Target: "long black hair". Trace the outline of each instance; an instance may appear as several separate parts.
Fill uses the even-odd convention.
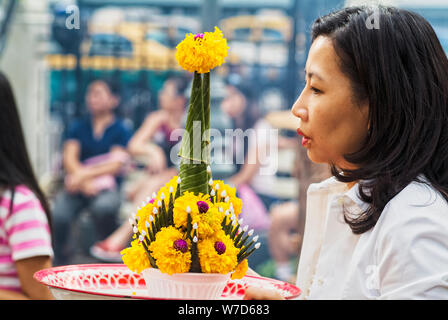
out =
[[[13,92],[10,84],[6,76],[0,71],[0,187],[5,190],[10,189],[12,194],[11,199],[11,208],[13,203],[15,188],[19,185],[26,185],[36,196],[39,200],[46,214],[50,226],[51,228],[51,216],[48,203],[40,187],[34,174],[27,150],[21,123]]]
[[[345,214],[345,219],[355,234],[361,234],[372,228],[379,218],[386,204],[412,181],[426,182],[418,177],[423,174],[430,185],[438,191],[448,202],[448,62],[447,57],[431,25],[421,15],[407,10],[383,6],[365,7],[367,6],[344,8],[317,19],[312,27],[312,39],[322,36],[329,37],[339,57],[341,69],[351,80],[355,101],[369,101],[369,126],[367,136],[361,149],[355,153],[344,155],[347,161],[357,165],[358,169],[349,170],[332,165],[331,170],[336,179],[342,182],[359,181],[359,193],[362,200],[369,204],[369,208],[361,214],[356,216]]]

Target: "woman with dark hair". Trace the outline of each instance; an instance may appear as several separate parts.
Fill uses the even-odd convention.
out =
[[[448,299],[448,60],[433,29],[427,21],[416,13],[396,8],[379,6],[375,7],[349,7],[317,19],[312,28],[312,43],[306,65],[306,85],[292,109],[292,113],[300,119],[298,133],[303,136],[302,144],[312,162],[330,164],[333,177],[318,184],[313,184],[308,188],[306,224],[297,278],[304,299]],[[246,298],[274,298],[272,294],[251,289]]]
[[[51,299],[52,296],[47,287],[33,279],[33,274],[38,270],[51,267],[51,259],[53,255],[50,230],[51,220],[49,207],[44,195],[39,186],[35,176],[30,162],[15,100],[9,81],[0,71],[0,211],[0,299]]]

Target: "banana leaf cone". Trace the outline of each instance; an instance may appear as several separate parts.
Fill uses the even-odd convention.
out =
[[[210,73],[201,74],[195,71],[194,75],[189,105],[186,125],[179,152],[180,162],[180,166],[179,175],[181,179],[180,194],[182,195],[187,191],[192,192],[196,195],[200,193],[205,194],[209,193],[209,185],[208,183],[211,178],[211,173],[206,171],[210,163],[210,135],[209,131],[210,127]]]

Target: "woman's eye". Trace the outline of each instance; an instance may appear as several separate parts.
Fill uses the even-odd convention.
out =
[[[314,91],[312,92],[317,94],[319,93],[322,93],[322,91],[316,88],[311,86],[310,89],[310,90]]]

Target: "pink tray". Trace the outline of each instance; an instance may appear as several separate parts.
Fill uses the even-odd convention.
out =
[[[48,286],[56,299],[69,300],[80,299],[155,299],[148,295],[144,278],[141,274],[134,273],[127,268],[124,264],[86,264],[82,265],[75,265],[55,267],[38,271],[34,274],[34,278],[38,281]],[[282,281],[268,278],[250,276],[246,276],[241,279],[229,281],[221,296],[222,299],[237,300],[241,300],[247,287],[250,286],[276,290],[286,299],[292,299],[300,296],[300,289],[293,285]]]

